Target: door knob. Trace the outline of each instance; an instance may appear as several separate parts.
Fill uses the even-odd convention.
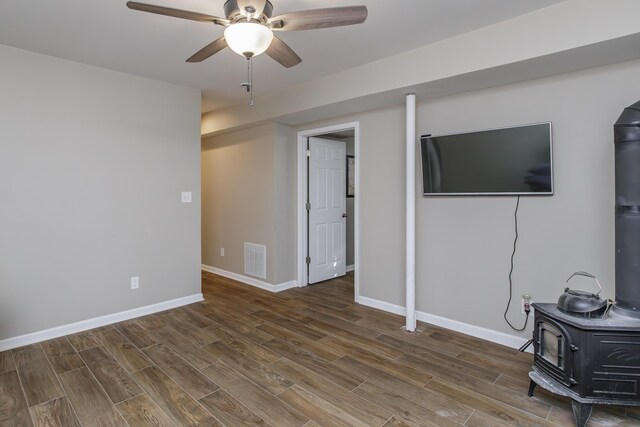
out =
[[[343,218],[347,218],[348,216],[348,214],[347,213],[343,213],[342,216]]]

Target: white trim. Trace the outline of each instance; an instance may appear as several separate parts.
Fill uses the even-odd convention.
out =
[[[419,311],[416,314],[418,320],[465,334],[469,335],[499,344],[513,348],[518,349],[528,341],[528,339],[514,336],[509,334],[478,326]]]
[[[416,275],[415,271],[416,257],[416,215],[415,210],[416,200],[416,177],[415,173],[416,151],[416,99],[415,94],[411,93],[406,95],[406,248],[405,283],[406,297],[405,304],[407,309],[405,327],[407,331],[415,332],[416,326],[416,300],[415,279]]]
[[[0,351],[3,351],[59,337],[91,329],[142,316],[155,313],[205,300],[201,292],[192,295],[158,303],[128,310],[89,319],[23,335],[2,340],[0,340]]]
[[[346,268],[346,272],[356,271],[355,270],[355,264],[350,264],[352,265],[347,265]]]
[[[513,348],[518,349],[528,341],[528,339],[514,336],[509,334],[474,325],[419,311],[416,311],[416,317],[420,321],[451,330],[506,346]],[[406,316],[406,311],[405,307],[366,297],[360,296],[360,304],[402,316]],[[527,349],[530,353],[531,348]]]
[[[352,129],[354,133],[355,179],[354,216],[354,249],[355,265],[359,265],[360,247],[360,223],[359,219],[360,205],[360,140],[359,121],[346,123],[301,131],[297,132],[297,199],[296,204],[297,208],[297,256],[296,260],[297,272],[297,283],[299,287],[307,286],[306,265],[307,230],[306,213],[305,207],[307,187],[306,164],[306,137],[319,136],[324,134]],[[359,302],[360,295],[359,276],[358,271],[354,269],[354,302]]]
[[[210,266],[202,264],[202,270],[241,282],[274,293],[297,287],[297,281],[295,280],[275,285],[256,279]]]
[[[361,296],[359,303],[363,305],[381,310],[402,316],[406,316],[406,311],[405,307],[393,304],[367,297]]]
[[[297,280],[292,280],[294,281],[285,282],[280,284],[275,285],[271,285],[274,287],[274,292],[279,292],[290,289],[298,287]]]
[[[354,213],[354,265],[360,265],[360,201],[360,178],[361,174],[360,159],[360,137],[359,122],[354,122],[353,126],[354,132],[354,144],[355,166],[355,180]],[[354,301],[358,304],[360,297],[360,291],[359,270],[354,270]]]

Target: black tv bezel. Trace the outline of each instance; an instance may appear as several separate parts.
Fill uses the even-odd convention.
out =
[[[426,134],[420,136],[420,178],[422,185],[422,197],[428,197],[451,196],[554,196],[554,173],[553,150],[553,142],[552,121],[544,121],[517,125],[491,128],[461,132],[456,132],[436,135]],[[457,192],[453,193],[437,192],[425,192],[424,165],[422,153],[422,140],[425,138],[434,138],[475,133],[479,133],[499,130],[535,126],[538,125],[548,125],[549,137],[550,169],[551,190],[547,192]]]

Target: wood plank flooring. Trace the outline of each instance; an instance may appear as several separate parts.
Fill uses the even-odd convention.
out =
[[[403,427],[436,426],[500,427],[505,426],[574,426],[569,401],[538,389],[534,398],[527,397],[528,375],[533,357],[504,347],[427,324],[419,324],[420,334],[408,334],[400,330],[404,318],[353,303],[353,279],[351,275],[308,287],[273,294],[209,273],[203,273],[203,302],[0,353],[0,426],[57,426],[66,427],[109,426],[270,426],[274,427],[361,426]],[[589,427],[640,426],[640,409],[615,407],[595,407]]]

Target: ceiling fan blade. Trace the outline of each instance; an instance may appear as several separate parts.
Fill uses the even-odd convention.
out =
[[[343,7],[319,9],[296,12],[286,13],[269,19],[269,23],[272,29],[276,31],[291,31],[317,29],[344,26],[358,24],[362,23],[366,20],[368,13],[366,6],[352,6],[350,7]]]
[[[215,16],[194,12],[160,6],[141,3],[132,1],[128,1],[126,4],[128,8],[135,10],[157,14],[184,19],[205,22],[212,22],[219,25],[229,25],[229,20]]]
[[[270,46],[266,51],[267,55],[268,55],[276,61],[285,67],[288,68],[292,67],[302,62],[301,58],[283,41],[279,37],[274,37]]]
[[[224,37],[220,37],[214,41],[203,48],[192,56],[186,60],[186,62],[193,63],[201,62],[218,52],[227,47],[227,43]]]

